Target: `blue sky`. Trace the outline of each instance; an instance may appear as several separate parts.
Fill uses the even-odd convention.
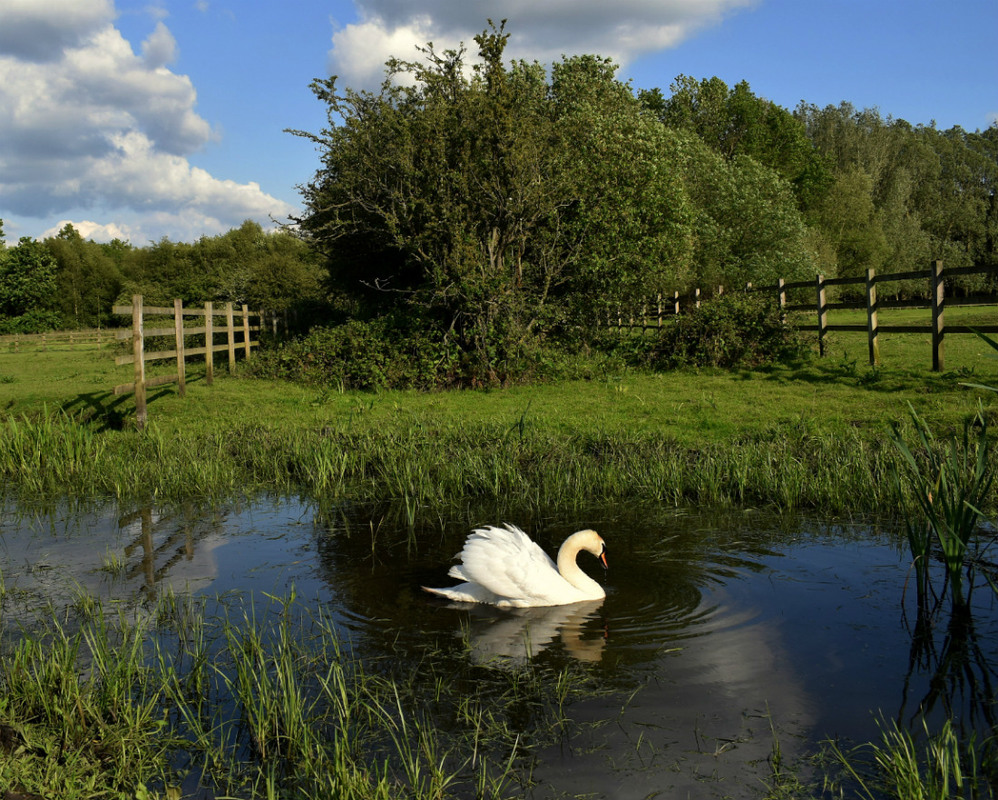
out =
[[[338,73],[342,84],[373,89],[388,55],[414,58],[416,44],[432,41],[440,48],[470,42],[488,18],[508,18],[509,55],[549,62],[567,53],[598,53],[615,58],[635,88],[668,87],[679,73],[699,78],[718,76],[731,85],[746,79],[754,92],[792,110],[801,100],[820,106],[847,102],[915,123],[983,130],[998,118],[998,2],[992,0],[598,0],[196,0],[0,0],[0,213],[9,244],[26,235],[42,239],[70,221],[85,235],[101,242],[117,236],[140,246],[165,236],[178,242],[221,233],[251,218],[268,227],[299,209],[298,185],[311,179],[319,161],[311,143],[283,132],[287,128],[317,131],[325,124],[324,110],[307,87],[312,78]]]

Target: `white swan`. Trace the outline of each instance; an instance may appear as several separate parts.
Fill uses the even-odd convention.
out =
[[[577,566],[576,556],[583,549],[596,556],[606,569],[605,542],[594,530],[582,530],[568,537],[559,550],[557,564],[517,526],[507,524],[502,528],[491,526],[474,530],[465,543],[459,557],[462,563],[452,566],[447,574],[465,582],[450,588],[421,587],[431,593],[457,602],[484,603],[507,608],[517,608],[564,605],[587,600],[597,600],[605,597],[605,590]]]

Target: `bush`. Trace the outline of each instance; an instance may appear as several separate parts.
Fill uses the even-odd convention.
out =
[[[390,318],[380,318],[368,321],[353,320],[337,326],[315,328],[306,336],[260,354],[251,367],[253,374],[290,380],[311,385],[330,385],[350,389],[383,389],[432,388],[457,382],[459,355],[455,349],[426,331],[410,328]]]
[[[62,318],[58,312],[35,309],[19,316],[7,317],[0,317],[0,335],[18,333],[29,334],[42,333],[54,330],[59,330],[62,326]]]
[[[811,347],[798,330],[782,322],[776,302],[749,294],[738,294],[719,297],[705,302],[691,312],[682,314],[653,340],[649,352],[649,366],[669,368],[687,366],[732,368],[736,366],[751,367],[804,359],[811,355]]]
[[[653,362],[666,367],[690,366],[713,367],[755,366],[802,359],[811,353],[809,346],[797,330],[781,321],[776,303],[758,296],[739,294],[724,296],[705,302],[691,312],[679,316],[674,324],[663,329],[653,353]]]

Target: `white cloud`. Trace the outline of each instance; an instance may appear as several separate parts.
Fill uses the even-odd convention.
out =
[[[147,67],[154,70],[173,62],[176,57],[176,41],[164,23],[160,20],[152,33],[142,44],[143,58]]]
[[[188,156],[220,137],[196,110],[197,93],[189,78],[167,69],[177,56],[177,41],[161,18],[136,53],[114,25],[115,10],[110,0],[1,0],[0,5],[0,218],[46,217],[97,208],[108,219],[142,218],[132,226],[134,235],[156,232],[159,223],[172,225],[166,233],[172,237],[180,230],[189,230],[192,237],[227,230],[248,218],[266,222],[270,217],[285,218],[293,208],[266,193],[254,182],[242,184],[217,178],[189,163]],[[86,223],[110,229],[127,230],[123,222]]]
[[[43,4],[36,0],[4,0],[0,7],[0,53],[9,53],[25,60],[36,61],[58,60],[65,48],[77,46],[93,32],[109,23],[114,18],[113,0],[47,0]]]
[[[584,53],[609,56],[622,66],[644,54],[676,46],[704,26],[716,23],[728,12],[754,4],[758,0],[618,0],[612,4],[601,0],[496,0],[472,2],[465,0],[357,0],[360,21],[335,31],[329,56],[329,70],[340,77],[340,83],[357,88],[375,88],[384,77],[383,64],[391,55],[412,61],[417,58],[416,46],[432,41],[437,51],[456,47],[461,41],[473,52],[473,37],[485,28],[487,17],[495,22],[507,19],[507,32],[511,34],[505,55],[548,63],[567,55]]]
[[[120,225],[113,223],[103,224],[87,220],[74,221],[69,219],[63,219],[42,233],[38,238],[43,239],[56,236],[67,224],[71,224],[83,239],[90,239],[96,242],[109,242],[115,239],[139,243],[134,237],[134,229],[126,225]]]

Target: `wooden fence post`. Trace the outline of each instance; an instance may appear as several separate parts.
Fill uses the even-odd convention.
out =
[[[932,323],[933,371],[940,372],[944,369],[943,345],[944,339],[944,316],[945,298],[943,274],[943,264],[942,260],[935,260],[931,266],[932,294]]]
[[[661,293],[658,293],[657,298],[657,326],[660,330],[663,324],[663,312],[662,297]]]
[[[226,314],[227,334],[229,369],[230,374],[234,371],[235,365],[235,354],[234,319],[233,306],[231,302],[227,302],[226,307]]]
[[[178,395],[184,398],[186,389],[185,378],[184,331],[182,299],[174,299],[175,332],[178,382]]]
[[[134,364],[134,390],[136,409],[136,423],[139,430],[143,429],[147,420],[147,413],[144,356],[143,317],[143,300],[142,295],[135,294],[132,299],[132,337]]]
[[[677,317],[680,313],[680,295],[678,291],[675,291],[673,298],[673,312]]]
[[[210,386],[213,382],[213,315],[213,301],[207,301],[204,308],[205,318],[205,334],[206,384]]]
[[[700,296],[701,292],[699,286],[695,290],[694,299],[695,297],[695,307],[699,309],[701,304]]]
[[[868,322],[868,341],[869,361],[871,366],[878,366],[880,362],[878,335],[878,305],[875,272],[873,268],[868,268],[866,274],[866,298]]]
[[[825,280],[823,275],[818,274],[816,279],[817,301],[818,323],[819,356],[825,356],[825,338],[827,334],[827,310]]]
[[[778,302],[780,318],[782,323],[786,323],[786,307],[787,303],[786,296],[785,279],[781,277],[778,280],[777,288],[778,292]]]
[[[250,332],[249,315],[248,306],[245,304],[242,305],[242,316],[244,339],[244,347],[246,359],[249,360],[251,347],[250,343],[251,339]]]

